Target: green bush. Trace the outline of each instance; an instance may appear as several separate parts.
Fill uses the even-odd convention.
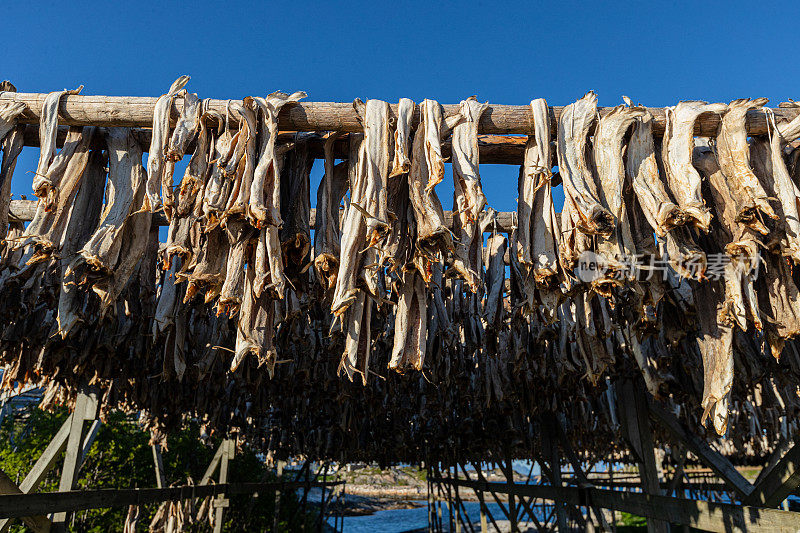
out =
[[[155,471],[148,434],[130,417],[120,412],[112,412],[101,426],[94,443],[79,474],[78,489],[142,488],[156,486]],[[66,411],[46,412],[32,408],[28,415],[12,420],[8,416],[0,429],[0,468],[14,481],[20,483],[68,416]],[[166,477],[169,483],[187,484],[187,477],[199,483],[221,440],[213,437],[204,442],[199,440],[199,425],[190,422],[180,431],[168,436],[168,448],[162,454]],[[274,494],[270,493],[258,496],[238,495],[230,497],[230,507],[226,509],[224,531],[264,530],[273,524]],[[78,511],[69,525],[70,531],[97,533],[122,530],[128,508],[114,508]],[[228,479],[232,482],[268,482],[277,479],[252,449],[239,450],[229,465]],[[311,526],[315,517],[310,514],[301,517],[299,502],[294,493],[284,494],[281,501],[279,522],[281,531],[300,530],[303,519]],[[63,459],[61,456],[38,488],[37,492],[57,491]],[[158,507],[158,503],[142,507],[139,528],[145,531]],[[193,526],[192,531],[209,531],[208,521],[203,521]],[[17,521],[10,531],[24,531],[22,524]]]

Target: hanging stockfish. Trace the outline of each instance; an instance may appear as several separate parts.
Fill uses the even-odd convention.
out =
[[[105,201],[98,229],[80,251],[80,255],[69,267],[65,278],[69,278],[69,272],[75,273],[80,285],[88,280],[82,279],[77,271],[84,264],[91,268],[92,289],[101,298],[101,313],[109,308],[127,284],[146,248],[152,216],[142,208],[146,200],[146,175],[141,163],[141,150],[137,139],[129,128],[109,128],[106,135],[109,161],[108,182]]]
[[[619,273],[636,253],[636,248],[631,232],[629,212],[623,200],[624,193],[625,173],[623,154],[624,150],[623,139],[630,128],[638,118],[644,116],[644,108],[634,107],[619,105],[600,118],[593,139],[593,147],[594,163],[598,173],[602,206],[613,216],[614,228],[610,235],[598,237],[597,251],[607,263],[608,267],[602,276],[592,282],[596,291],[606,296],[610,296],[610,287],[621,284],[621,277],[631,277],[632,272]]]
[[[627,144],[626,159],[626,171],[643,212],[656,235],[663,238],[668,231],[685,223],[685,217],[666,191],[658,166],[652,131],[653,116],[645,110],[635,121],[630,139]]]
[[[26,104],[19,102],[11,102],[0,106],[0,142],[2,142],[11,131],[15,129],[19,117],[27,108]],[[8,81],[0,82],[0,93],[5,92],[16,92],[16,87]]]
[[[330,303],[336,284],[336,278],[338,273],[341,233],[340,212],[339,208],[348,186],[346,161],[335,164],[333,153],[334,144],[340,135],[334,133],[328,135],[324,142],[324,166],[325,172],[317,192],[315,240],[314,245],[314,264],[317,275],[317,279],[323,286],[326,301]]]
[[[473,96],[460,103],[460,112],[465,120],[453,128],[452,137],[452,157],[454,188],[454,254],[453,267],[464,280],[471,291],[476,294],[480,285],[482,236],[480,232],[478,216],[486,204],[486,198],[482,190],[479,171],[478,124],[481,116],[488,107],[488,103],[481,103]]]
[[[726,176],[730,189],[735,201],[736,216],[735,220],[757,232],[765,235],[769,232],[762,219],[762,214],[776,220],[777,216],[769,203],[770,200],[750,166],[750,160],[745,123],[747,110],[761,108],[769,101],[765,97],[756,99],[740,99],[732,101],[723,115],[716,138],[716,153],[722,173]]]
[[[565,107],[562,111],[558,127],[557,147],[559,170],[563,183],[565,195],[565,204],[569,204],[572,217],[576,217],[577,229],[588,235],[611,235],[616,227],[613,215],[602,205],[597,183],[593,175],[591,164],[587,159],[589,137],[597,115],[597,96],[592,90],[576,102]]]
[[[261,230],[261,238],[265,239],[271,286],[278,298],[284,298],[286,280],[283,268],[282,254],[278,230],[282,226],[281,211],[281,187],[280,178],[282,157],[276,150],[278,115],[283,106],[306,97],[306,93],[299,91],[290,95],[280,92],[273,92],[265,98],[255,97],[253,101],[258,110],[260,137],[258,160],[255,170],[247,210],[247,218],[253,226]]]
[[[710,104],[700,101],[681,101],[673,108],[668,108],[666,116],[667,120],[663,143],[663,156],[667,185],[689,223],[703,231],[707,231],[711,220],[711,216],[702,197],[700,176],[692,164],[692,154],[694,147],[694,125],[700,115],[707,112],[721,113],[727,110],[726,104]]]
[[[15,127],[1,142],[0,147],[2,150],[2,159],[0,159],[0,265],[6,258],[6,251],[7,244],[5,240],[8,234],[9,226],[9,209],[11,201],[11,182],[16,165],[17,159],[24,145],[24,126]]]
[[[163,206],[168,219],[170,220],[174,203],[172,176],[174,169],[174,161],[167,160],[166,153],[170,139],[170,121],[173,102],[191,78],[184,75],[175,80],[167,93],[159,97],[155,104],[152,131],[151,143],[148,151],[146,200],[143,208],[153,213]],[[161,186],[161,194],[158,193]]]
[[[420,105],[420,123],[415,133],[412,150],[412,166],[408,175],[409,195],[413,209],[417,231],[415,262],[420,273],[428,284],[432,278],[432,263],[440,263],[453,249],[452,235],[445,222],[444,213],[439,199],[435,192],[435,187],[444,178],[444,160],[441,154],[441,142],[455,125],[464,119],[461,112],[444,120],[440,103],[426,99]]]
[[[428,315],[427,296],[423,279],[416,269],[411,268],[403,271],[395,317],[393,347],[388,367],[401,373],[412,368],[420,371],[425,359],[427,344],[427,331]]]
[[[552,198],[552,157],[549,107],[544,99],[537,99],[530,102],[535,135],[528,138],[525,148],[523,164],[520,169],[518,184],[518,228],[514,236],[514,251],[521,268],[520,274],[526,287],[524,291],[527,297],[527,310],[532,311],[535,307],[537,294],[548,322],[554,320],[560,296],[558,252],[560,230]]]
[[[63,168],[61,165],[53,164],[57,153],[56,140],[58,125],[58,109],[61,97],[78,94],[82,91],[83,85],[75,89],[49,93],[44,102],[40,117],[39,141],[40,145],[40,155],[32,186],[35,195],[40,198],[47,197],[53,185],[49,172]],[[65,145],[67,155],[71,150]],[[61,161],[63,162],[69,157],[63,157]]]

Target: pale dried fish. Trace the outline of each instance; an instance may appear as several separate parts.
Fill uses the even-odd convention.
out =
[[[409,143],[411,132],[411,121],[415,107],[414,101],[407,98],[401,98],[398,105],[397,122],[394,137],[395,140],[392,167],[389,177],[394,177],[399,175],[408,173],[411,168],[411,164],[409,150]]]
[[[190,77],[184,75],[175,80],[167,93],[157,99],[154,109],[151,143],[148,151],[147,170],[147,188],[144,209],[155,213],[162,205],[162,199],[159,193],[160,186],[166,202],[170,206],[172,201],[172,176],[170,172],[168,181],[166,181],[167,173],[165,152],[169,141],[170,121],[173,101],[188,82]]]
[[[482,190],[479,172],[478,126],[481,115],[488,109],[488,103],[481,103],[473,96],[460,103],[460,112],[465,120],[454,127],[452,134],[452,157],[454,188],[454,254],[453,267],[464,280],[471,291],[477,293],[480,283],[482,237],[478,223],[479,215],[486,205],[486,198]]]
[[[424,281],[416,270],[412,268],[402,272],[402,281],[399,293],[394,325],[394,337],[393,346],[388,368],[402,373],[411,368],[421,370],[426,355],[427,341],[428,308]]]
[[[347,174],[347,162],[335,163],[333,151],[335,141],[339,138],[339,134],[329,134],[324,143],[324,162],[325,172],[317,192],[315,240],[314,245],[314,264],[318,280],[323,286],[327,299],[332,298],[338,272],[341,234],[340,212],[339,207],[348,187]]]
[[[710,104],[700,101],[681,101],[673,108],[668,108],[666,116],[667,120],[663,144],[663,157],[666,174],[666,182],[688,222],[704,231],[708,230],[711,216],[702,198],[700,176],[692,164],[692,157],[694,146],[694,124],[700,115],[707,112],[722,113],[728,108],[724,103]]]
[[[9,226],[9,210],[11,199],[11,181],[16,165],[17,159],[24,145],[24,126],[15,127],[3,140],[1,145],[3,154],[0,163],[0,259],[0,264],[6,257],[5,249],[6,247],[5,240],[8,234]]]
[[[761,219],[760,213],[773,219],[777,217],[762,186],[751,168],[745,123],[747,110],[762,108],[769,100],[765,98],[752,99],[739,99],[731,102],[722,118],[716,139],[716,152],[720,167],[727,178],[736,203],[737,214],[736,221],[741,223],[762,234],[767,234],[768,230]]]
[[[666,233],[676,226],[682,226],[685,222],[685,218],[680,209],[672,200],[666,190],[659,172],[652,131],[653,116],[647,111],[635,121],[630,140],[628,141],[626,154],[627,158],[626,171],[643,212],[654,232],[660,237],[664,237]]]
[[[39,140],[40,146],[40,154],[33,182],[33,190],[35,195],[40,198],[47,196],[52,185],[47,173],[56,155],[56,139],[58,127],[58,107],[63,96],[79,94],[84,87],[80,85],[77,89],[60,91],[49,93],[44,101],[40,116]]]
[[[570,203],[573,215],[577,215],[577,229],[590,235],[609,235],[614,231],[615,225],[614,217],[602,204],[590,163],[586,159],[588,139],[597,115],[597,95],[590,90],[584,97],[564,108],[559,120],[557,149],[559,169],[563,182],[566,203]]]
[[[283,106],[289,103],[296,102],[308,95],[301,91],[289,95],[279,91],[270,94],[266,98],[254,97],[253,102],[258,107],[259,115],[260,144],[258,155],[258,162],[255,169],[247,210],[247,216],[253,226],[261,228],[266,225],[281,226],[280,209],[280,162],[275,149],[277,139],[278,121],[278,116]]]

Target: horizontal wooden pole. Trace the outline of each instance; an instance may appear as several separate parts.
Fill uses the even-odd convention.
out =
[[[345,481],[293,481],[295,482],[243,483],[200,485],[185,485],[180,487],[135,489],[112,489],[24,494],[0,495],[0,517],[11,518],[44,515],[57,512],[72,512],[87,509],[122,507],[169,501],[186,500],[192,498],[203,498],[209,496],[247,494],[277,490],[283,492],[306,488],[328,487],[342,485]]]
[[[69,95],[62,98],[59,108],[60,122],[66,125],[78,125],[148,127],[152,125],[156,97],[142,97],[83,95]],[[284,131],[331,131],[354,132],[363,131],[352,103],[303,101],[284,106],[279,116],[279,128]],[[478,132],[488,134],[533,134],[533,120],[529,105],[506,105],[492,104],[481,117]],[[28,108],[22,116],[23,123],[38,123],[46,93],[6,93],[0,93],[0,105],[10,102],[24,102]],[[764,110],[751,110],[747,116],[747,130],[750,135],[759,135],[767,133],[767,122]],[[711,112],[700,116],[696,124],[695,135],[714,136],[719,124],[719,117]],[[665,108],[654,107],[649,109],[654,118],[653,130],[656,135],[663,134],[665,123]],[[800,112],[799,108],[772,108],[777,120],[794,118]],[[227,100],[209,99],[209,108],[224,114]],[[553,131],[564,107],[556,106],[550,108]],[[177,120],[183,104],[181,99],[176,99],[172,112],[173,121]],[[458,104],[443,105],[445,116],[452,115],[458,111]],[[411,125],[419,122],[419,111],[417,106]],[[613,108],[598,108],[601,115]],[[397,104],[391,104],[392,114],[396,113]]]
[[[33,200],[12,200],[10,204],[9,212],[12,218],[24,222],[32,220],[35,214],[37,201]],[[515,221],[516,213],[512,212],[497,212],[497,226],[496,231],[502,233],[507,233],[511,232]],[[160,226],[167,226],[168,222],[162,212],[154,213],[154,223]],[[452,228],[453,221],[452,211],[445,211],[445,217],[446,223]],[[316,223],[316,211],[313,207],[311,210],[310,223],[311,227],[315,229]],[[491,233],[495,228],[487,228],[487,233]]]
[[[523,162],[526,137],[505,135],[480,135],[478,140],[480,159],[480,164],[504,164],[519,165]],[[39,147],[39,125],[27,125],[24,134],[24,146]],[[323,147],[325,141],[321,135],[307,140],[311,156],[317,159],[324,159]],[[147,152],[150,146],[151,132],[150,128],[135,128],[134,133],[143,151]],[[347,158],[349,151],[349,141],[345,135],[334,143],[334,157],[338,159]],[[60,126],[57,135],[57,146],[62,147],[68,130],[68,126]],[[442,142],[442,154],[447,160],[451,155],[451,143],[449,139]],[[279,143],[291,142],[296,134],[292,133],[281,133],[278,139]],[[195,149],[192,143],[189,147],[189,154]],[[95,147],[102,147],[98,138]]]
[[[796,533],[800,519],[800,513],[753,507],[639,493],[592,488],[560,487],[537,485],[513,484],[456,479],[430,478],[431,483],[448,483],[454,486],[471,488],[475,490],[562,501],[578,506],[595,505],[653,519],[659,519],[704,530],[724,533],[734,531]]]

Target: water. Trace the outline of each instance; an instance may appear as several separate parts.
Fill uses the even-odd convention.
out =
[[[427,527],[427,507],[425,501],[419,501],[420,507],[413,509],[401,509],[380,511],[367,516],[344,517],[344,532],[349,533],[400,533]],[[463,504],[470,521],[478,524],[480,520],[480,502],[465,502]],[[487,503],[488,510],[496,520],[500,519],[504,516],[499,506],[495,503]],[[446,508],[442,507],[443,517],[442,516],[443,526],[447,529],[447,521]],[[541,520],[543,518],[539,509],[537,509],[537,518]]]

